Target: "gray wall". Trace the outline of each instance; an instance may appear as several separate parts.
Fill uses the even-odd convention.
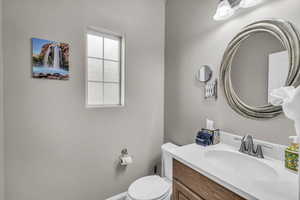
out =
[[[4,140],[3,120],[3,66],[2,47],[2,0],[0,0],[0,200],[4,200]]]
[[[5,161],[6,171],[6,200],[102,200],[115,194],[125,191],[131,182],[137,178],[149,174],[160,155],[160,147],[163,141],[163,95],[164,73],[164,30],[165,2],[161,0],[61,0],[4,0],[4,49],[5,131],[6,157]],[[126,107],[113,109],[85,109],[85,62],[85,47],[84,34],[86,26],[93,26],[125,33],[127,41],[126,74]],[[42,80],[32,79],[30,74],[31,52],[30,37],[35,37],[66,42],[70,44],[71,54],[70,63],[70,71],[71,77],[69,81]],[[126,169],[118,167],[118,157],[123,147],[127,147],[134,158],[134,163]]]
[[[293,23],[300,29],[300,14],[299,10],[300,4],[300,0],[267,0],[259,7],[243,10],[229,20],[225,21],[214,21],[213,18],[216,8],[216,1],[208,0],[168,0],[166,11],[166,56],[165,89],[166,93],[165,98],[165,137],[166,141],[172,141],[181,144],[185,144],[193,142],[197,130],[205,126],[205,120],[207,117],[216,121],[216,126],[222,130],[242,135],[252,133],[256,138],[282,144],[288,144],[288,136],[295,135],[292,122],[281,116],[274,119],[263,121],[259,121],[243,118],[233,111],[228,105],[221,90],[217,101],[205,101],[203,98],[203,85],[195,82],[193,76],[197,69],[203,64],[207,64],[213,67],[216,79],[218,76],[219,68],[224,51],[228,43],[241,28],[254,21],[266,18],[281,18],[289,20]],[[253,77],[253,81],[256,81],[256,77]]]

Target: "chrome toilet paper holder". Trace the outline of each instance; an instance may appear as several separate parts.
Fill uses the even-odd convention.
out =
[[[128,156],[128,149],[126,148],[124,149],[122,149],[121,154],[121,156]]]
[[[133,157],[129,156],[128,149],[126,148],[124,149],[122,149],[121,154],[119,158],[120,161],[120,165],[125,166],[126,166],[132,163],[132,158]]]

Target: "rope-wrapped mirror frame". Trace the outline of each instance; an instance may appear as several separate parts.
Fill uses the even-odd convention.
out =
[[[300,41],[299,34],[294,25],[287,21],[279,19],[270,19],[266,20],[258,21],[247,26],[232,39],[225,51],[223,57],[220,70],[220,74],[221,86],[225,94],[227,101],[231,108],[241,115],[248,118],[257,119],[265,119],[272,118],[281,114],[282,112],[282,106],[274,106],[270,104],[256,107],[248,105],[240,99],[233,89],[231,79],[231,67],[233,59],[241,44],[247,39],[254,34],[261,32],[265,32],[270,34],[276,37],[280,41],[284,48],[288,51],[289,59],[289,73],[286,82],[286,86],[293,86],[297,87],[300,83]]]

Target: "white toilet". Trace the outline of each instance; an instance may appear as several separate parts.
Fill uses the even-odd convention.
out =
[[[170,154],[168,152],[172,149],[173,149],[179,146],[169,143],[165,143],[167,144],[162,145],[161,150],[162,148],[162,177],[156,175],[143,177],[133,182],[130,186],[128,190],[126,200],[171,200],[172,188],[172,158]]]

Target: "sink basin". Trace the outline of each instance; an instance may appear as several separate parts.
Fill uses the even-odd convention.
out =
[[[257,158],[249,156],[250,155],[243,154],[237,151],[214,150],[210,150],[204,153],[204,157],[208,160],[206,161],[223,174],[227,173],[232,174],[236,176],[250,180],[263,181],[271,181],[279,177],[278,176],[277,172],[270,166],[265,163],[261,160]]]

